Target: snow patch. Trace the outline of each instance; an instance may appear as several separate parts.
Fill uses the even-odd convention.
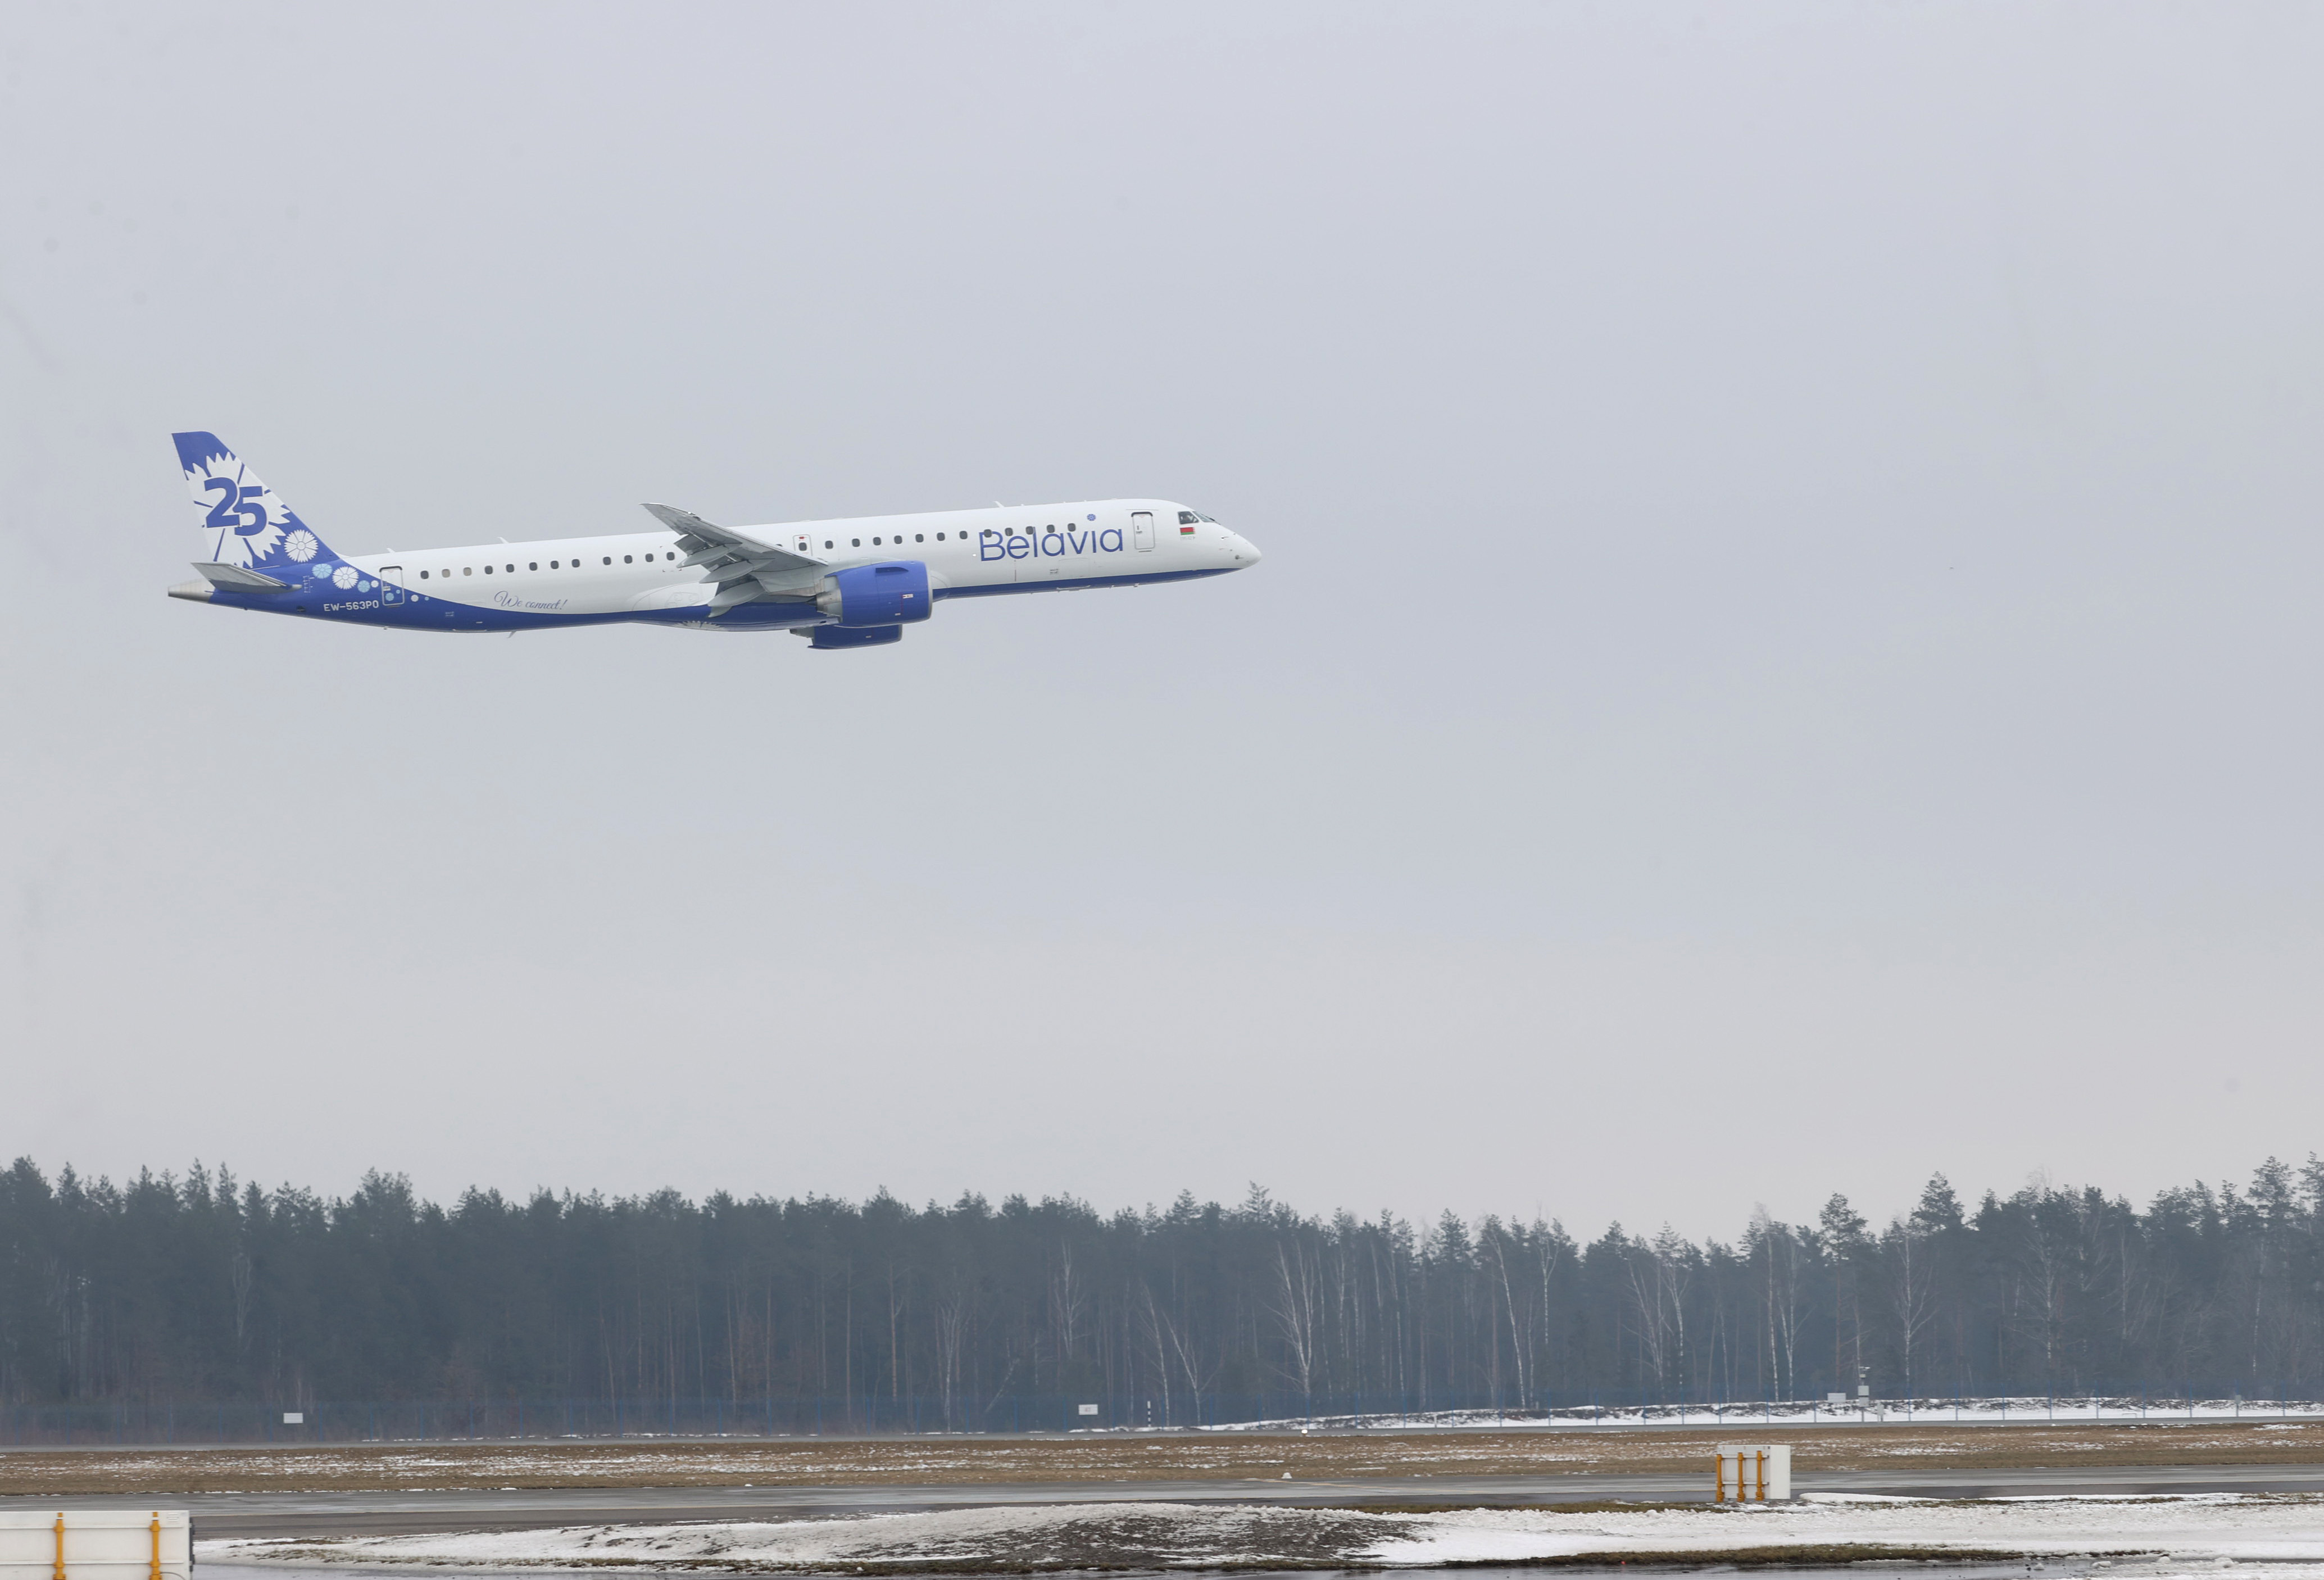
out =
[[[2034,1557],[2120,1555],[2116,1570],[2146,1576],[2191,1572],[2191,1566],[2324,1563],[2324,1498],[2220,1493],[2145,1499],[2049,1497],[1952,1502],[1823,1493],[1792,1504],[1558,1512],[1553,1509],[1488,1509],[1385,1515],[1350,1510],[1142,1502],[969,1509],[813,1520],[588,1527],[487,1533],[202,1542],[204,1562],[349,1565],[377,1568],[696,1568],[783,1573],[863,1568],[890,1572],[1002,1568],[1034,1571],[1093,1568],[1421,1566],[1552,1561],[1590,1555],[1711,1562],[1742,1549],[1803,1548],[2012,1553]]]

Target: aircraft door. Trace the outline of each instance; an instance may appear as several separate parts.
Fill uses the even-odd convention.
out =
[[[403,568],[399,565],[381,567],[378,573],[382,605],[396,605],[403,601]]]
[[[1155,545],[1154,519],[1151,512],[1134,512],[1131,516],[1133,546],[1139,551],[1151,551]]]

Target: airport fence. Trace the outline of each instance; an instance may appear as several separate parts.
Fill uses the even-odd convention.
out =
[[[2315,1388],[2184,1387],[2003,1397],[1951,1396],[1706,1401],[1636,1394],[1552,1391],[1528,1402],[1468,1398],[1256,1393],[1160,1397],[1109,1395],[1006,1396],[981,1403],[931,1396],[728,1398],[497,1399],[355,1402],[124,1401],[0,1407],[0,1441],[14,1446],[193,1445],[297,1445],[455,1441],[760,1439],[832,1437],[1220,1430],[1304,1427],[1326,1430],[1494,1427],[1830,1425],[1958,1421],[1984,1423],[2324,1418],[2324,1392]]]

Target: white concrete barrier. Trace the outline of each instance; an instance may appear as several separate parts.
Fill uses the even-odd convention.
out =
[[[190,1517],[186,1510],[88,1509],[52,1506],[45,1509],[17,1509],[0,1511],[0,1580],[190,1580],[193,1566]]]
[[[1787,1445],[1721,1445],[1717,1447],[1714,1502],[1731,1501],[1754,1501],[1791,1499],[1790,1471],[1791,1447]]]

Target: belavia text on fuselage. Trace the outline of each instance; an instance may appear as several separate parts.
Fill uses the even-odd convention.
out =
[[[511,632],[575,624],[641,622],[724,631],[793,630],[823,649],[892,643],[945,598],[1181,581],[1216,576],[1258,563],[1260,554],[1247,540],[1207,516],[1167,500],[1122,499],[744,527],[717,527],[682,509],[646,504],[664,530],[622,536],[561,539],[354,556],[337,555],[213,434],[188,431],[172,436],[200,521],[197,579],[170,588],[170,596],[246,609],[379,626],[447,632]]]

